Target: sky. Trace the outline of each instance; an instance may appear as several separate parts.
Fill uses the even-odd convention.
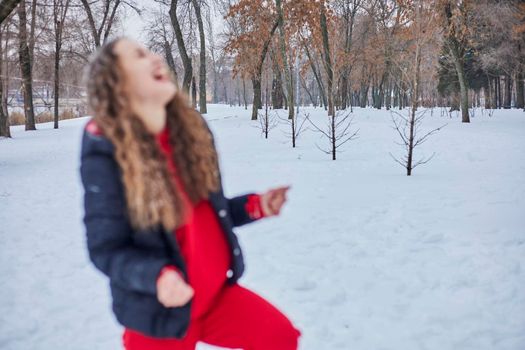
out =
[[[126,14],[126,18],[123,23],[122,34],[133,39],[140,41],[144,43],[146,38],[142,33],[147,23],[148,16],[150,16],[152,11],[157,8],[158,4],[151,0],[145,1],[137,1],[144,9],[143,13],[139,16],[134,10],[127,9]],[[216,14],[212,16],[212,21],[214,28],[215,36],[223,30],[223,21],[220,15]]]
[[[140,16],[134,11],[128,9],[126,14],[126,18],[123,23],[123,35],[142,42],[146,39],[141,36],[143,30],[146,23],[147,17],[155,5],[152,1],[140,1],[141,4],[145,9]]]

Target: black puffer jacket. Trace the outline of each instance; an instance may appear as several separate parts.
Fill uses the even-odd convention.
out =
[[[87,243],[90,259],[99,270],[109,277],[112,300],[112,308],[119,323],[126,327],[153,337],[169,337],[182,338],[186,333],[189,325],[191,301],[182,307],[167,308],[158,302],[156,295],[156,280],[161,269],[166,265],[175,265],[183,272],[187,281],[187,272],[174,235],[159,228],[150,229],[146,232],[134,230],[131,226],[127,215],[124,190],[119,169],[114,157],[114,146],[106,137],[85,130],[82,139],[81,163],[80,170],[82,182],[85,190],[84,203],[85,212],[84,221],[86,229]],[[228,276],[227,282],[233,284],[239,279],[244,270],[243,256],[233,228],[252,222],[245,209],[245,204],[250,193],[229,199],[225,197],[221,186],[218,192],[210,194],[209,199],[229,243],[232,264]]]

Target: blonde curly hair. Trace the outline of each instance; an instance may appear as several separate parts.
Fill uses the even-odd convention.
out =
[[[144,230],[160,225],[170,231],[182,225],[188,209],[184,207],[181,190],[185,190],[192,204],[208,197],[209,192],[216,191],[220,188],[220,180],[218,158],[211,133],[203,117],[189,105],[186,95],[178,91],[166,107],[170,146],[173,150],[172,158],[184,189],[178,188],[165,156],[156,141],[155,136],[148,131],[142,121],[130,108],[129,98],[125,92],[125,76],[114,49],[121,37],[103,45],[91,59],[85,74],[88,96],[88,104],[96,124],[115,147],[115,158],[121,171],[130,221],[134,228]]]

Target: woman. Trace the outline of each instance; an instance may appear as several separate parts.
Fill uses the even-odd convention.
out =
[[[295,350],[301,332],[278,310],[267,301],[237,283],[244,270],[243,258],[233,228],[270,216],[278,215],[286,199],[287,186],[273,189],[263,194],[251,193],[228,199],[223,193],[217,155],[212,135],[203,117],[188,105],[184,96],[178,93],[161,58],[129,39],[116,39],[104,45],[92,60],[87,71],[88,101],[94,116],[85,129],[82,142],[81,175],[85,191],[84,201],[88,251],[93,264],[109,277],[114,315],[124,327],[123,342],[127,350],[148,349],[194,349],[198,341],[222,347],[250,350]]]

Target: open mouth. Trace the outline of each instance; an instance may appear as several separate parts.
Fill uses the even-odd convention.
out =
[[[167,72],[163,71],[156,71],[158,72],[154,72],[153,77],[156,81],[165,81],[169,80],[169,78]]]

